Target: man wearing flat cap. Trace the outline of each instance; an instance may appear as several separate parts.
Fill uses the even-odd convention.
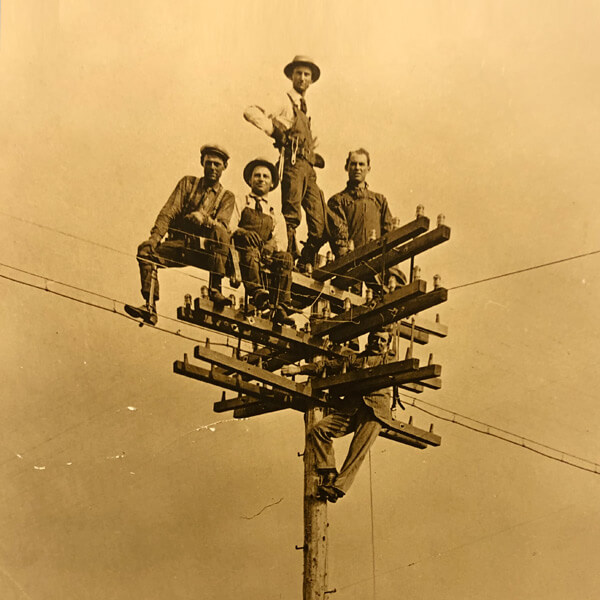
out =
[[[238,227],[233,234],[233,239],[240,256],[240,268],[243,282],[250,301],[258,310],[264,310],[269,304],[274,308],[273,321],[280,325],[294,325],[294,320],[289,316],[291,312],[291,273],[293,265],[292,256],[286,251],[287,245],[286,225],[282,214],[272,203],[268,193],[277,187],[279,180],[277,168],[269,160],[258,158],[249,162],[244,169],[243,174],[244,179],[251,189],[245,199]],[[262,270],[262,266],[268,266],[273,276],[270,283]]]
[[[310,85],[320,78],[320,69],[310,57],[297,55],[284,69],[284,73],[292,82],[292,89],[288,91],[283,103],[271,114],[267,114],[263,109],[257,106],[248,107],[243,114],[245,118],[273,138],[275,147],[280,150],[280,160],[282,211],[286,222],[288,241],[288,252],[296,254],[297,243],[295,232],[302,219],[302,207],[306,214],[308,237],[301,252],[298,266],[301,271],[305,265],[313,263],[316,255],[326,240],[327,232],[327,208],[324,196],[317,184],[314,167],[324,167],[324,161],[315,151],[315,138],[312,133],[311,123],[306,102],[306,92]]]
[[[140,244],[137,255],[141,279],[141,292],[146,304],[139,307],[125,304],[125,311],[131,316],[152,325],[157,323],[156,302],[160,298],[156,267],[181,267],[189,265],[206,267],[206,251],[202,252],[202,238],[209,239],[206,249],[210,254],[208,264],[209,272],[209,294],[215,305],[222,307],[232,303],[222,294],[221,283],[225,270],[230,241],[229,224],[235,205],[235,198],[232,192],[224,188],[220,182],[221,175],[227,166],[230,154],[222,147],[215,144],[202,145],[200,153],[204,174],[202,178],[187,175],[181,179],[157,217],[148,239]]]

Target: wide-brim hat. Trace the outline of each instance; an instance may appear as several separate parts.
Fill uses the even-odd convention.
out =
[[[277,186],[279,182],[279,176],[278,171],[275,165],[266,159],[262,158],[256,158],[248,163],[245,167],[243,172],[243,176],[246,183],[251,187],[251,177],[254,170],[257,166],[265,166],[270,170],[272,178],[272,183],[271,190],[274,190]]]
[[[229,160],[230,156],[226,149],[221,146],[217,144],[205,144],[200,148],[201,159],[203,159],[206,154],[213,154],[218,156],[222,158],[226,162]]]
[[[316,82],[320,76],[320,69],[314,61],[309,57],[300,55],[296,55],[292,61],[284,67],[284,73],[288,79],[291,79],[293,71],[296,66],[307,66],[311,69],[312,73],[312,83]]]

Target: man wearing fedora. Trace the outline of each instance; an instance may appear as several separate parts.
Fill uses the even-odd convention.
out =
[[[130,316],[142,319],[146,324],[155,325],[157,321],[156,305],[159,295],[157,267],[180,267],[191,265],[206,267],[206,254],[201,247],[201,238],[207,238],[209,242],[207,248],[210,252],[209,265],[209,294],[215,305],[222,307],[232,303],[222,294],[221,283],[225,270],[230,241],[229,224],[235,205],[235,198],[232,192],[224,188],[220,182],[221,175],[227,166],[229,154],[223,147],[215,144],[202,145],[200,153],[204,174],[202,178],[187,175],[181,179],[157,217],[148,239],[140,244],[137,255],[141,279],[141,292],[146,304],[141,306],[125,305],[125,310]],[[167,239],[161,241],[167,233]]]
[[[266,159],[258,158],[249,162],[243,170],[244,181],[251,187],[250,193],[246,195],[237,229],[233,232],[233,239],[240,256],[240,268],[243,282],[250,301],[257,309],[262,310],[270,303],[274,308],[273,320],[276,324],[294,326],[294,321],[289,315],[291,311],[291,273],[293,266],[292,255],[286,251],[287,245],[286,223],[280,211],[272,203],[268,193],[277,187],[279,180],[277,168]],[[273,278],[270,284],[266,282],[267,278],[262,271],[262,265],[270,267]]]
[[[315,140],[311,128],[311,123],[306,102],[306,92],[311,84],[320,78],[320,69],[310,57],[298,55],[284,67],[284,73],[292,82],[292,89],[288,91],[282,104],[271,114],[267,115],[263,109],[257,106],[248,107],[243,116],[274,139],[274,146],[280,150],[280,159],[279,166],[281,178],[282,212],[286,222],[288,242],[287,251],[293,254],[297,254],[296,230],[301,222],[303,207],[306,214],[308,236],[301,253],[298,266],[301,271],[305,265],[313,263],[316,255],[327,238],[327,208],[324,196],[317,184],[314,167],[324,167],[323,158],[315,152]]]

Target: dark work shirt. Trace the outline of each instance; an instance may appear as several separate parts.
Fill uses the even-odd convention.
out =
[[[345,242],[352,240],[356,248],[365,244],[369,239],[370,234],[374,229],[376,237],[380,237],[393,229],[392,216],[386,199],[383,195],[370,191],[366,183],[360,186],[352,186],[349,182],[343,191],[335,195],[329,200],[328,205],[332,213],[333,219],[332,233],[335,242]]]
[[[228,227],[235,205],[235,198],[232,192],[225,190],[218,204],[215,203],[224,187],[219,183],[212,186],[204,186],[204,178],[199,178],[192,176],[184,176],[179,182],[160,212],[151,231],[151,235],[158,234],[162,238],[170,228],[177,229],[185,229],[184,217],[197,210],[202,209],[206,211],[209,216],[218,221],[226,227]]]

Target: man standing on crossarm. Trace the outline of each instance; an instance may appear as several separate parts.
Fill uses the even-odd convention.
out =
[[[393,230],[393,219],[385,196],[369,189],[366,179],[371,167],[369,152],[363,148],[349,152],[345,165],[345,169],[348,174],[348,181],[345,189],[331,197],[327,203],[332,215],[331,235],[334,254],[338,257],[347,253],[349,249],[349,242],[352,241],[355,249],[367,243],[373,234],[378,238]]]
[[[296,56],[284,69],[284,73],[292,82],[292,88],[287,94],[281,105],[271,114],[266,114],[264,110],[257,106],[247,107],[243,116],[274,139],[274,144],[280,151],[280,159],[282,210],[286,223],[288,240],[287,250],[295,256],[297,252],[296,230],[302,219],[302,207],[306,213],[308,236],[300,255],[298,266],[299,270],[303,270],[307,264],[313,264],[316,255],[321,247],[327,240],[327,209],[323,193],[317,185],[314,167],[324,167],[323,158],[315,152],[315,138],[312,132],[311,123],[306,102],[306,93],[310,85],[320,78],[320,69],[312,59],[306,56]]]
[[[131,316],[152,325],[157,323],[156,301],[159,297],[157,267],[180,267],[191,265],[210,269],[209,284],[209,294],[215,305],[222,307],[232,303],[222,294],[221,283],[226,271],[226,264],[230,242],[229,224],[235,205],[235,198],[232,192],[224,188],[220,182],[221,175],[227,166],[229,154],[222,146],[212,144],[202,146],[200,153],[204,174],[202,178],[187,175],[181,179],[157,217],[148,239],[140,244],[137,255],[141,280],[141,292],[146,304],[139,306],[125,305],[125,311]],[[209,259],[201,247],[201,237],[210,240],[207,249],[210,253]]]
[[[385,421],[391,419],[391,408],[392,392],[391,388],[385,388],[364,394],[348,394],[341,400],[334,410],[310,429],[307,434],[307,442],[315,453],[317,471],[321,474],[322,483],[319,487],[319,496],[331,502],[335,502],[346,494],[352,483],[369,450],[377,438]],[[348,367],[353,371],[374,367],[388,362],[389,356],[390,333],[386,329],[369,333],[366,349],[359,355],[350,355]],[[321,362],[311,363],[302,366],[292,365],[284,366],[281,371],[283,375],[308,374],[314,376],[321,376],[325,370],[330,375],[341,371],[344,364],[341,360],[326,360]],[[333,446],[333,439],[341,437],[354,432],[343,466],[338,475]]]
[[[291,326],[295,324],[291,315],[291,289],[293,261],[292,256],[286,251],[287,241],[285,221],[280,211],[272,205],[269,193],[278,186],[278,173],[276,167],[269,160],[258,158],[249,162],[244,169],[243,175],[244,179],[251,189],[250,193],[246,196],[238,227],[233,234],[233,239],[240,256],[240,268],[243,282],[250,302],[259,310],[265,309],[270,302],[274,309],[273,321],[278,324]],[[264,267],[268,267],[272,278],[270,282]]]

